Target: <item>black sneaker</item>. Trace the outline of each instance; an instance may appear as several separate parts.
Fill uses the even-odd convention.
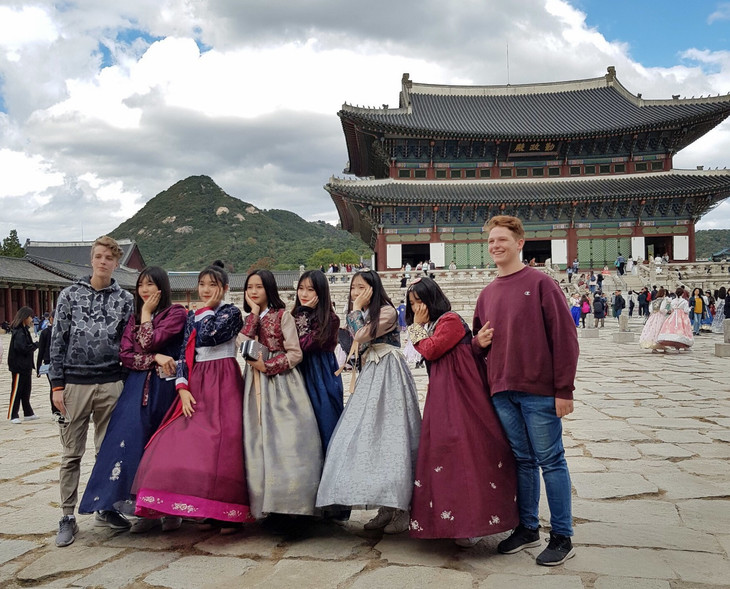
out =
[[[512,554],[529,547],[535,547],[540,545],[540,538],[538,529],[532,529],[525,527],[521,524],[518,524],[509,537],[499,543],[497,549],[500,554]]]
[[[131,527],[131,523],[126,518],[116,511],[98,511],[95,516],[94,525],[97,527],[108,527],[119,530],[124,529],[128,529]]]
[[[575,550],[572,545],[571,537],[558,534],[551,531],[548,546],[536,559],[536,564],[544,566],[554,566],[559,565],[575,555]]]
[[[74,542],[74,536],[78,533],[79,529],[74,516],[72,515],[66,515],[59,521],[59,530],[55,542],[58,547],[64,547],[69,545]]]

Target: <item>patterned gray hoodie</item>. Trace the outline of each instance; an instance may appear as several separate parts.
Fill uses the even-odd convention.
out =
[[[52,333],[50,354],[51,360],[49,375],[53,387],[63,387],[66,383],[91,384],[113,382],[122,378],[122,370],[119,357],[120,344],[124,328],[133,310],[134,302],[133,295],[122,289],[113,278],[109,286],[97,291],[90,285],[91,276],[78,279],[73,285],[64,289],[59,296]]]

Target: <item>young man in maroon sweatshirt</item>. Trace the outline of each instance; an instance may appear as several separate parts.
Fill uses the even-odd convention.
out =
[[[477,300],[473,325],[473,347],[486,358],[489,391],[517,462],[519,525],[497,548],[500,553],[509,554],[540,545],[538,510],[540,493],[540,469],[544,481],[550,512],[551,531],[548,547],[535,559],[538,564],[548,566],[559,565],[575,554],[572,544],[571,482],[563,448],[561,418],[573,412],[573,390],[579,350],[575,327],[563,292],[554,280],[539,270],[523,265],[519,258],[524,242],[524,229],[518,217],[496,216],[487,223],[489,252],[497,267],[497,278],[484,288]]]

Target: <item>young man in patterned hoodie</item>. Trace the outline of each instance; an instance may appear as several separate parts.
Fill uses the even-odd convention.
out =
[[[51,363],[49,372],[53,393],[53,403],[64,417],[64,422],[59,424],[63,453],[60,471],[60,489],[62,514],[55,545],[61,547],[71,544],[78,529],[74,514],[77,501],[81,462],[85,449],[90,419],[93,415],[96,449],[101,446],[111,414],[123,387],[119,350],[123,330],[133,310],[133,296],[119,286],[112,276],[122,256],[122,250],[114,239],[104,235],[94,242],[91,252],[92,275],[77,280],[59,295],[51,339]],[[129,527],[129,522],[116,512],[98,512],[95,517],[95,524],[120,529]]]

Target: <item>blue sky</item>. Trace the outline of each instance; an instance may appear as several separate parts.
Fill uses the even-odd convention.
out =
[[[670,67],[683,61],[681,54],[689,48],[713,51],[727,51],[730,47],[730,3],[704,0],[571,0],[573,5],[586,13],[588,26],[595,27],[611,42],[628,43],[630,56],[646,67]]]

